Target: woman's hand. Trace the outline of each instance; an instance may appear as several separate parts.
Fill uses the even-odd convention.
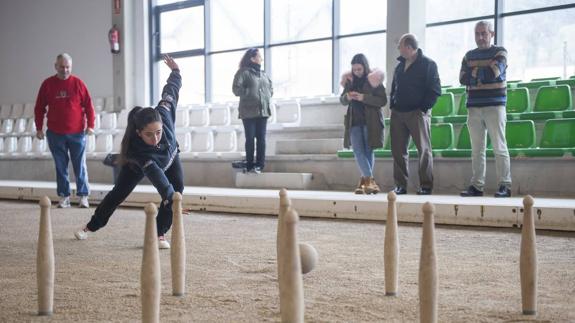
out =
[[[166,65],[172,70],[179,70],[179,66],[178,65],[174,60],[174,59],[169,56],[167,54],[163,56],[163,59]]]

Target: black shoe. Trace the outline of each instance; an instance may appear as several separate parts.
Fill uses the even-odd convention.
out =
[[[421,188],[415,193],[418,195],[431,195],[432,193],[432,189],[430,188]]]
[[[406,189],[402,187],[398,186],[396,186],[393,190],[393,192],[397,195],[402,195],[407,193]]]
[[[494,197],[498,198],[511,197],[511,192],[510,188],[504,185],[500,185],[498,190],[497,191],[494,195]]]
[[[472,197],[483,196],[483,191],[477,189],[475,186],[471,185],[465,190],[460,192],[460,196],[465,197]]]

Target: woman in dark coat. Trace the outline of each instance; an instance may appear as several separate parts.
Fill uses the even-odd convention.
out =
[[[242,121],[244,126],[245,139],[246,165],[247,171],[254,173],[261,173],[265,165],[265,153],[267,120],[271,115],[270,105],[273,92],[272,83],[270,79],[261,68],[261,64],[263,60],[261,53],[257,48],[251,48],[246,51],[239,64],[239,69],[236,73],[234,78],[232,91],[235,95],[240,97],[239,106],[239,117]],[[254,145],[256,148],[256,159],[254,163]],[[257,143],[255,146],[254,139]]]
[[[358,167],[361,173],[361,178],[355,192],[357,194],[375,194],[381,191],[373,177],[374,159],[374,149],[383,147],[384,125],[382,109],[387,103],[387,98],[383,81],[384,77],[383,72],[377,70],[371,71],[366,57],[362,54],[356,54],[351,61],[352,72],[342,75],[342,85],[344,89],[340,97],[340,102],[348,107],[345,117],[345,125],[344,144],[346,148],[352,147]]]

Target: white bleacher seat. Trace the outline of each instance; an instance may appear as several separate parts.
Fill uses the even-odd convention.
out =
[[[17,149],[17,153],[25,155],[31,152],[32,150],[32,137],[30,136],[24,136],[19,138],[17,143],[18,147]]]
[[[192,135],[191,150],[193,152],[212,152],[214,144],[214,137],[212,131],[208,131],[202,130],[204,131],[193,131],[191,135]]]
[[[13,128],[13,133],[17,134],[21,134],[26,132],[28,123],[28,119],[24,118],[18,118],[20,119],[15,120],[15,124]]]
[[[194,127],[203,127],[208,125],[209,123],[209,112],[208,107],[204,106],[200,106],[198,107],[193,107],[189,109],[189,126]]]
[[[274,102],[273,101],[270,105],[271,116],[268,119],[268,124],[272,124],[276,123],[277,117],[277,113],[276,106]]]
[[[11,113],[10,118],[15,119],[17,119],[21,117],[24,111],[24,105],[20,103],[16,104],[13,104]]]
[[[7,137],[5,138],[4,139],[4,153],[7,154],[12,154],[16,152],[18,147],[17,141],[17,137]]]
[[[111,112],[109,113],[101,113],[100,116],[101,120],[100,121],[100,130],[115,130],[117,126],[117,117],[116,113]]]
[[[34,134],[36,133],[36,129],[35,120],[33,117],[28,119],[27,126],[25,132],[28,133]]]
[[[235,130],[222,130],[220,129],[215,132],[214,139],[214,152],[235,152],[237,149],[237,136]]]
[[[226,104],[217,104],[219,105],[215,105],[210,108],[210,126],[226,126],[230,124],[230,107]]]
[[[239,131],[236,135],[237,139],[237,143],[236,148],[237,146],[237,151],[241,152],[245,152],[245,134],[243,131]]]
[[[95,97],[92,101],[94,108],[95,112],[98,113],[103,111],[104,107],[104,98],[99,97]]]
[[[27,118],[33,118],[34,116],[34,112],[35,104],[33,103],[26,103],[24,106],[24,110],[22,114],[22,117]]]
[[[47,140],[41,140],[35,137],[34,137],[32,141],[32,153],[39,155],[45,154],[47,151]]]
[[[2,122],[0,133],[4,134],[8,134],[12,133],[14,124],[14,120],[10,119],[4,119]]]
[[[1,105],[0,106],[0,120],[8,119],[10,117],[12,109],[12,107],[11,105],[3,104]]]
[[[284,125],[296,126],[300,124],[301,118],[301,107],[298,100],[286,100],[284,101],[279,101],[275,102],[276,106],[276,123]]]
[[[113,144],[113,149],[112,151],[119,153],[121,149],[121,143],[123,139],[124,133],[125,132],[121,132],[114,135]]]
[[[185,107],[178,107],[176,111],[176,116],[175,127],[179,128],[184,127],[188,127],[189,123],[189,108]]]
[[[107,112],[113,112],[115,107],[114,98],[113,96],[108,96],[110,97],[106,97],[104,101],[104,108],[103,110]]]
[[[192,138],[191,140],[191,135],[188,131],[184,133],[180,133],[176,134],[176,139],[179,145],[180,152],[183,153],[187,153],[191,151],[191,144]]]
[[[325,96],[321,98],[322,103],[325,104],[331,104],[340,105],[340,97],[337,95],[332,95],[330,96]]]
[[[112,151],[113,149],[113,138],[112,134],[108,134],[104,133],[105,134],[100,134],[96,136],[95,141],[95,147],[94,152],[97,153],[108,153]],[[94,137],[93,135],[89,135],[88,137]]]
[[[87,137],[86,135],[86,140],[85,153],[91,153],[95,152],[96,143],[95,136],[96,135],[88,135]]]
[[[4,152],[4,138],[0,137],[0,154],[1,156]]]
[[[94,130],[99,130],[101,125],[101,118],[100,113],[96,113],[94,117]]]
[[[128,116],[130,111],[130,109],[122,109],[117,115],[117,128],[121,129],[125,129],[127,125]]]

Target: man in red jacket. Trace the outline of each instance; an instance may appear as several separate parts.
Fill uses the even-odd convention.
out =
[[[79,207],[89,208],[88,196],[89,194],[88,177],[85,156],[86,139],[85,134],[93,135],[94,121],[94,110],[89,93],[83,81],[71,74],[72,66],[72,59],[70,55],[64,53],[57,56],[55,67],[57,74],[46,79],[41,86],[36,100],[35,111],[36,137],[42,140],[46,136],[50,150],[55,161],[57,180],[57,192],[60,199],[59,208],[65,208],[70,207],[70,187],[68,175],[68,164],[71,159],[76,179],[77,190],[76,195],[80,198]],[[45,134],[43,128],[47,107],[47,129]]]

